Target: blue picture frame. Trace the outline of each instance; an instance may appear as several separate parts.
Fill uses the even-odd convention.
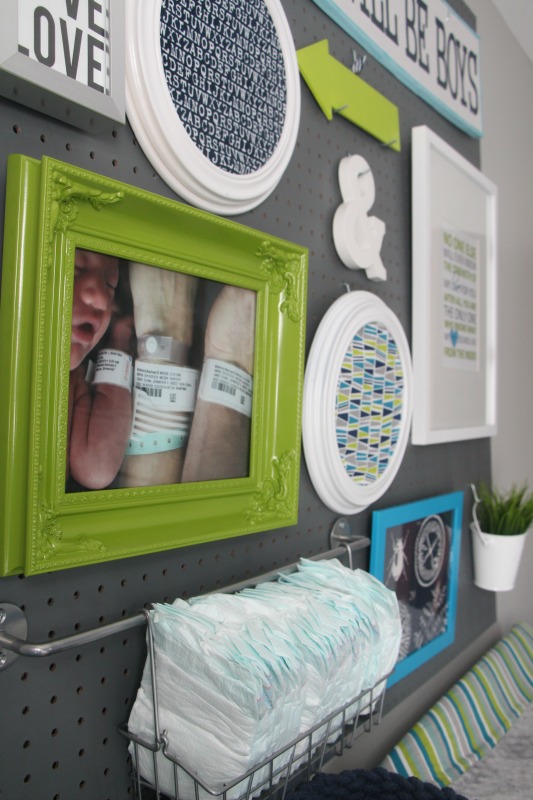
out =
[[[421,666],[453,643],[455,634],[463,504],[463,492],[453,492],[373,512],[369,571],[397,595],[402,623],[402,638],[398,660],[394,671],[387,682],[390,687]]]

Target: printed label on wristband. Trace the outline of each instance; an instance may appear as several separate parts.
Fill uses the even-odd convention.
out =
[[[207,359],[204,363],[202,371],[198,396],[205,401],[217,403],[237,411],[249,417],[251,416],[252,406],[253,380],[251,375],[232,364],[214,359]]]
[[[153,405],[162,408],[190,412],[194,410],[196,399],[198,383],[198,370],[170,364],[155,364],[138,360],[135,363],[135,388],[144,392],[150,397]]]
[[[92,384],[99,384],[104,383],[114,385],[131,390],[132,386],[132,357],[128,354],[120,350],[104,349],[98,353],[98,355],[92,380]]]

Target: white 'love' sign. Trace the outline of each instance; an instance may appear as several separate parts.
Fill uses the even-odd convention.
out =
[[[48,0],[40,3],[35,0],[18,0],[19,24],[18,52],[95,90],[106,94],[110,94],[110,71],[109,66],[110,44],[110,19],[106,0]]]

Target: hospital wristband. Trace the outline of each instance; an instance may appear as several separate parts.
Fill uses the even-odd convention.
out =
[[[137,342],[138,357],[143,360],[166,361],[179,365],[188,363],[190,346],[169,336],[151,334],[138,337]]]
[[[244,370],[229,362],[225,362],[217,359],[206,359],[203,365],[198,393],[198,397],[206,402],[213,402],[234,410],[246,416],[251,417],[252,406],[253,380],[252,376]]]
[[[171,431],[155,431],[151,433],[139,434],[132,435],[129,439],[126,455],[145,455],[170,451],[182,448],[188,439],[188,433],[179,433]]]
[[[131,392],[133,380],[133,361],[131,355],[119,350],[111,349],[102,349],[98,354],[91,383],[92,385],[104,383],[124,388]]]

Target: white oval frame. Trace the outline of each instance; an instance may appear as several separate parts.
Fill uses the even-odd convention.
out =
[[[343,295],[331,305],[321,321],[311,346],[305,373],[303,404],[303,443],[306,462],[312,482],[320,498],[331,510],[343,514],[359,513],[383,495],[396,475],[402,461],[409,436],[412,413],[412,369],[410,351],[404,331],[396,315],[376,296],[370,292],[358,291]],[[383,474],[370,485],[357,485],[347,474],[339,455],[336,433],[337,388],[343,359],[355,334],[369,323],[376,323],[386,328],[396,342],[404,376],[403,412],[398,441]]]
[[[275,27],[284,61],[286,84],[286,115],[278,145],[267,162],[256,171],[246,175],[238,175],[225,171],[213,164],[200,150],[187,133],[177,113],[167,87],[160,54],[159,33],[161,0],[129,0],[126,4],[126,112],[134,133],[146,156],[163,180],[179,195],[191,203],[207,211],[226,215],[243,213],[255,207],[265,200],[278,184],[292,156],[298,131],[300,115],[300,84],[296,52],[287,19],[279,0],[263,0]]]

